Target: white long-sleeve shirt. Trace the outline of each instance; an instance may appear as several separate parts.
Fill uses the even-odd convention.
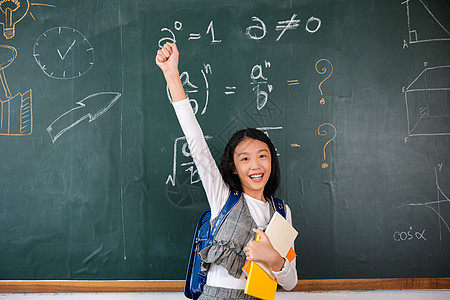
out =
[[[217,217],[228,198],[230,190],[223,180],[218,168],[212,156],[201,129],[196,119],[188,99],[184,99],[173,104],[176,114],[189,146],[190,152],[196,166],[208,199],[211,211],[211,219]],[[207,278],[207,285],[235,289],[245,289],[246,281],[244,274],[239,278],[232,277],[225,268],[219,265],[211,264]],[[270,213],[269,202],[264,202],[244,194],[250,213],[258,227],[266,227],[270,220]],[[296,259],[289,263],[286,258],[283,269],[279,272],[273,272],[276,277],[278,282],[284,289],[289,290],[293,288],[297,283]],[[286,205],[286,219],[292,225],[291,209]]]

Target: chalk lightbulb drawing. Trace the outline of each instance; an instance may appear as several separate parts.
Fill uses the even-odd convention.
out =
[[[55,7],[54,5],[37,3],[32,3],[30,4],[29,0],[0,0],[0,22],[3,26],[3,34],[6,39],[12,39],[15,35],[15,25],[19,22],[29,13],[31,17],[35,20],[33,15],[30,10],[30,5],[53,7]]]
[[[30,5],[28,0],[22,1],[24,0],[0,0],[0,9],[1,13],[0,17],[0,21],[3,25],[3,35],[8,39],[12,39],[15,35],[15,24],[22,20],[28,12]]]

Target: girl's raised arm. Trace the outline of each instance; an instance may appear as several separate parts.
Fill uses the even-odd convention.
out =
[[[212,215],[212,219],[218,215],[228,196],[229,190],[223,181],[221,175],[213,158],[206,142],[202,131],[196,119],[189,101],[179,101],[187,99],[180,77],[178,67],[179,53],[177,47],[174,43],[166,43],[162,49],[158,50],[155,60],[157,65],[161,68],[166,79],[176,113],[182,129],[184,133],[190,149],[190,153],[195,163],[210,205]]]

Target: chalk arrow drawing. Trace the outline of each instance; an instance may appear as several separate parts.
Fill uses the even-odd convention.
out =
[[[89,96],[76,103],[78,106],[71,109],[59,117],[48,126],[47,130],[51,138],[53,143],[62,135],[76,125],[88,118],[90,123],[95,120],[111,108],[121,96],[121,94],[116,92],[101,92]]]

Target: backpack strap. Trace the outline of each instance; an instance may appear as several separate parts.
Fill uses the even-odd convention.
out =
[[[277,212],[280,213],[286,220],[286,213],[284,201],[280,199],[273,197],[272,196],[273,203]]]
[[[214,239],[216,233],[222,222],[227,215],[230,210],[231,210],[241,197],[241,193],[234,191],[236,192],[231,191],[226,203],[219,214],[213,227],[212,228],[205,247],[207,247],[211,245]]]

